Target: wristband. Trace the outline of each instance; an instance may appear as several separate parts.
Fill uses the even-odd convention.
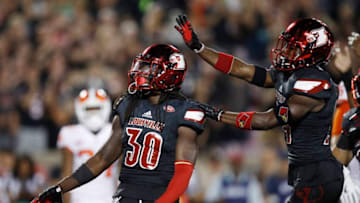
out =
[[[232,64],[233,64],[234,56],[226,54],[226,53],[219,52],[219,54],[218,59],[214,67],[218,70],[224,73],[228,74],[231,70]]]
[[[266,78],[266,72],[265,68],[262,68],[258,66],[255,66],[255,70],[254,75],[250,83],[257,85],[257,86],[264,87],[265,82]]]
[[[244,129],[251,130],[251,122],[253,115],[256,112],[241,112],[237,115],[236,120],[236,127]]]
[[[203,43],[200,43],[201,45],[200,49],[194,49],[195,54],[196,53],[200,53],[204,50],[205,46]]]
[[[86,165],[87,164],[82,164],[81,167],[80,167],[73,173],[72,177],[78,181],[80,185],[84,184],[88,182],[94,178],[95,178],[95,176],[91,171]]]

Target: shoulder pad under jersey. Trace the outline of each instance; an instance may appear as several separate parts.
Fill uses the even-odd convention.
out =
[[[297,94],[312,97],[318,99],[327,99],[331,97],[334,93],[333,88],[335,88],[331,80],[330,74],[328,72],[314,68],[304,68],[296,71],[290,76],[284,88],[286,93],[291,94]]]
[[[201,108],[198,103],[188,99],[186,100],[184,100],[183,107],[183,113],[181,114],[181,118],[179,118],[180,124],[178,125],[181,125],[189,127],[196,131],[199,135],[204,129],[205,118],[205,114],[204,112]]]
[[[119,97],[114,101],[113,106],[113,113],[114,115],[118,115],[120,119],[122,125],[125,119],[125,115],[126,109],[128,105],[130,98],[130,96],[128,95],[124,95]]]

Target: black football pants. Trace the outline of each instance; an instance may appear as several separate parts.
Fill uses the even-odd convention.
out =
[[[312,187],[300,187],[295,189],[288,203],[338,203],[339,201],[342,190],[343,184],[343,180],[339,180],[325,184]]]

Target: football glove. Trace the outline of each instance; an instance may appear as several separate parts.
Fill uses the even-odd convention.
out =
[[[186,16],[184,15],[179,15],[176,19],[178,25],[175,25],[176,30],[182,35],[184,41],[188,47],[197,53],[201,52],[204,46],[200,41],[198,38],[197,34],[194,31],[190,22],[188,21]]]
[[[63,202],[62,199],[61,187],[57,185],[56,185],[47,189],[40,194],[39,197],[34,199],[31,203],[61,203]]]
[[[211,105],[200,103],[199,104],[200,108],[204,110],[206,117],[207,117],[216,121],[220,121],[221,117],[221,116],[224,112],[223,110],[217,107]]]

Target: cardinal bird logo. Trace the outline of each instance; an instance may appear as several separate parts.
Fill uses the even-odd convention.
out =
[[[282,108],[281,106],[278,114],[286,124],[288,121],[288,107],[286,107],[282,106]]]
[[[244,128],[250,116],[246,114],[244,114],[238,118],[239,128]]]

